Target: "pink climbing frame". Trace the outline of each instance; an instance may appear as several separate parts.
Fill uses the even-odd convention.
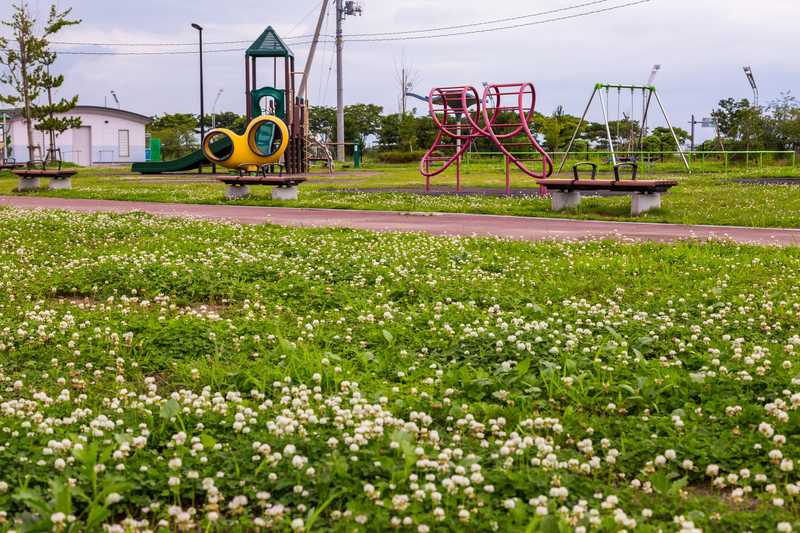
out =
[[[420,162],[420,172],[425,178],[425,190],[429,192],[431,178],[443,172],[454,163],[456,167],[456,192],[461,191],[461,162],[463,156],[478,138],[490,139],[505,157],[505,193],[510,194],[510,169],[512,164],[530,177],[539,179],[551,176],[553,169],[553,161],[536,140],[530,128],[534,113],[536,94],[533,83],[487,84],[481,96],[473,86],[440,87],[431,90],[428,99],[430,114],[438,130],[435,140]],[[512,153],[514,147],[533,148],[542,158],[521,159]],[[538,172],[529,169],[525,162],[542,162],[542,171]],[[547,192],[540,187],[539,194]]]

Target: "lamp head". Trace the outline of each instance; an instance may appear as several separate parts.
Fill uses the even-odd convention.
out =
[[[197,30],[200,31],[204,30],[203,29],[200,25],[196,23],[192,23],[191,26],[192,27]]]

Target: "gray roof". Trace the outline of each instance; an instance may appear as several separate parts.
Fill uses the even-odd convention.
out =
[[[78,105],[69,113],[74,114],[88,113],[103,114],[125,119],[144,124],[148,124],[152,122],[152,118],[138,113],[109,107],[88,105]],[[0,114],[6,113],[12,119],[22,116],[22,109],[0,109]]]

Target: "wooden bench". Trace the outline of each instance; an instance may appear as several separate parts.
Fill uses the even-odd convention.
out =
[[[637,164],[625,162],[614,166],[614,179],[596,179],[597,165],[593,163],[578,163],[573,168],[574,179],[565,179],[551,178],[536,180],[539,185],[546,188],[551,195],[552,200],[551,204],[552,210],[559,211],[564,209],[577,208],[580,204],[582,192],[611,192],[631,195],[631,216],[637,216],[647,211],[661,207],[661,194],[667,192],[670,188],[678,185],[677,180],[637,180]],[[581,167],[591,167],[591,175],[589,179],[581,179],[580,174]],[[631,179],[620,179],[620,170],[627,167],[631,169]]]
[[[256,176],[238,175],[231,175],[227,176],[217,176],[217,180],[227,185],[226,194],[226,199],[237,199],[244,198],[250,195],[250,191],[249,187],[252,185],[261,185],[273,187],[272,192],[272,198],[278,200],[296,200],[299,194],[298,187],[300,183],[305,182],[308,178],[297,176],[280,176],[260,175]]]

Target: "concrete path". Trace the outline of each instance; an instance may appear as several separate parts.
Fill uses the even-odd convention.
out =
[[[0,206],[33,209],[61,209],[85,212],[110,212],[123,213],[139,211],[156,215],[189,217],[216,220],[225,220],[249,224],[271,223],[288,226],[319,227],[342,227],[380,231],[425,232],[436,235],[495,236],[523,240],[561,239],[616,238],[665,242],[691,238],[699,239],[718,238],[744,243],[784,245],[800,245],[800,229],[767,229],[742,227],[591,221],[565,219],[463,214],[430,213],[409,213],[378,211],[187,204],[76,199],[28,196],[0,196]]]

